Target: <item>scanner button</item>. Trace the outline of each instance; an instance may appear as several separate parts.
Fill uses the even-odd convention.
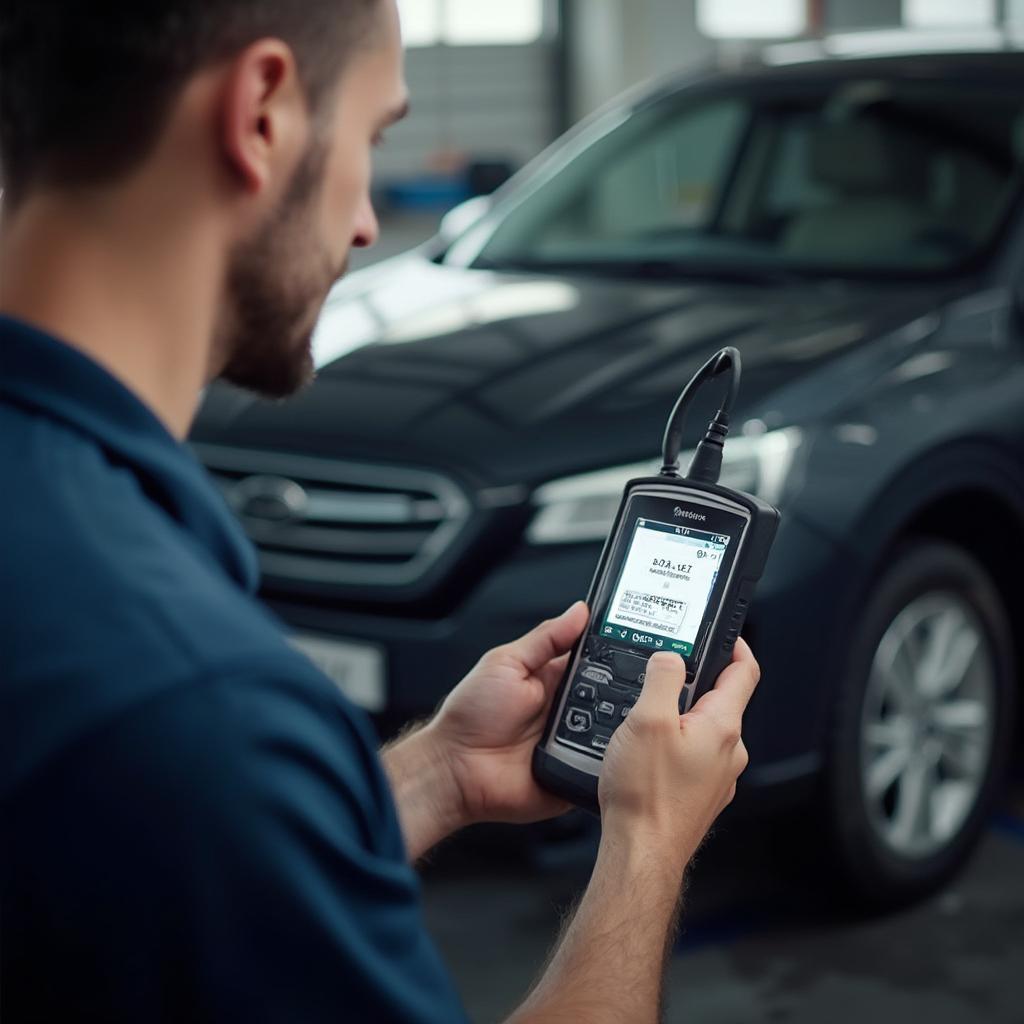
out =
[[[591,702],[595,699],[596,693],[594,685],[586,683],[577,683],[572,692],[574,698],[582,702]]]
[[[610,740],[610,736],[602,734],[595,734],[591,740],[591,746],[596,749],[603,751],[607,749]]]
[[[597,706],[596,712],[599,718],[610,719],[614,716],[615,710],[615,705],[608,701],[602,701]]]
[[[629,683],[635,684],[646,669],[647,661],[644,657],[624,652],[612,652],[612,664],[617,677]]]
[[[613,677],[611,671],[603,666],[595,665],[588,665],[579,673],[580,677],[596,683],[602,683],[606,684],[611,682]]]
[[[581,733],[589,731],[592,725],[592,717],[589,711],[576,708],[569,708],[565,719],[565,723],[568,730],[575,733]]]
[[[616,704],[621,702],[626,699],[631,699],[635,700],[637,693],[628,689],[622,683],[614,683],[610,685],[598,685],[598,699],[604,701],[609,701]]]

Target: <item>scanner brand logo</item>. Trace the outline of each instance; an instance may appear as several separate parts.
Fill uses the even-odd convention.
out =
[[[676,506],[673,513],[675,517],[701,521],[706,521],[706,515],[694,512],[689,510],[685,510],[678,506]]]

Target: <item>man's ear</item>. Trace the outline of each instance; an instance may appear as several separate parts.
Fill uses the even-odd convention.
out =
[[[249,193],[255,194],[288,177],[306,146],[309,132],[309,118],[293,52],[287,44],[277,39],[265,39],[254,42],[232,60],[222,94],[220,134],[224,156],[230,167]]]

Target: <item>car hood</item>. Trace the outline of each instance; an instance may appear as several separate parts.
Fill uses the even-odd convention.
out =
[[[908,342],[933,330],[937,288],[802,283],[782,286],[526,275],[440,266],[414,253],[358,274],[337,287],[327,301],[313,340],[318,376],[312,385],[286,402],[264,401],[220,383],[211,387],[193,432],[193,441],[438,467],[477,485],[533,484],[562,474],[658,456],[665,420],[680,389],[696,368],[722,345],[735,345],[743,355],[742,419],[758,418],[769,427],[799,423],[834,409],[886,369]],[[694,412],[693,435],[711,410],[711,393]],[[814,382],[825,371],[830,381],[827,390]]]

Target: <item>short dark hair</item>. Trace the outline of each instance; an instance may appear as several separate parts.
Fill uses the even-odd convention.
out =
[[[338,77],[347,54],[369,28],[377,0],[141,0],[127,3],[103,0],[4,0],[0,16],[0,176],[10,205],[18,202],[32,185],[66,186],[94,184],[119,177],[143,159],[158,138],[175,97],[192,74],[264,37],[279,37],[293,48],[307,101],[314,110]]]

